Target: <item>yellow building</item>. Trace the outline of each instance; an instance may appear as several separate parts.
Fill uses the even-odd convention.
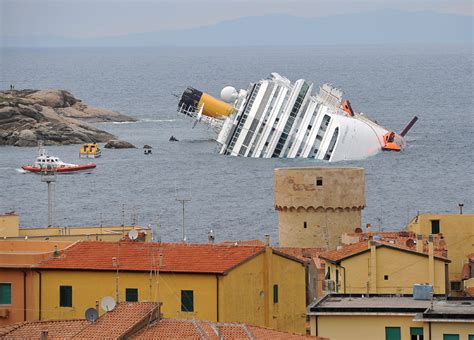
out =
[[[446,294],[446,283],[449,259],[434,254],[432,242],[429,246],[430,251],[426,253],[418,252],[409,248],[383,241],[362,241],[339,249],[321,254],[320,257],[326,261],[326,291],[332,291],[340,293],[381,294],[412,294],[414,284],[432,284],[435,294]]]
[[[368,296],[354,294],[350,295],[337,294],[329,295],[314,303],[308,309],[308,314],[310,318],[311,335],[316,335],[334,340],[420,340],[424,339],[439,340],[474,340],[474,315],[472,311],[474,307],[474,299],[452,300],[445,300],[440,297],[435,298],[432,304],[430,300],[415,300],[410,296],[382,295],[372,295]]]
[[[420,214],[413,219],[406,227],[407,230],[426,236],[430,234],[442,234],[445,240],[448,252],[448,257],[451,261],[449,268],[450,291],[462,291],[461,278],[462,268],[466,261],[466,256],[474,251],[474,214]]]
[[[321,247],[328,249],[334,249],[341,244],[341,235],[361,226],[361,212],[365,205],[365,186],[364,169],[358,168],[310,167],[306,168],[284,168],[275,170],[274,181],[275,208],[278,212],[279,228],[279,239],[281,247],[304,247],[308,248]]]
[[[117,226],[81,226],[63,227],[31,228],[24,228],[20,227],[19,216],[13,212],[0,215],[0,238],[3,239],[15,240],[26,239],[36,240],[67,241],[87,240],[118,241],[127,236],[131,230],[137,230],[140,240],[145,241],[151,241],[152,237],[152,232],[150,227],[137,226],[133,225]]]
[[[19,235],[19,216],[14,212],[9,212],[11,213],[0,214],[0,236],[1,238],[10,237],[18,237]]]
[[[120,301],[149,301],[162,303],[162,311],[165,318],[193,318],[215,322],[240,322],[298,333],[304,333],[306,313],[305,294],[305,269],[302,261],[265,246],[244,246],[201,244],[142,243],[134,242],[90,242],[82,241],[35,267],[34,290],[35,319],[43,320],[81,318],[89,307],[94,307],[105,296],[111,296]]]

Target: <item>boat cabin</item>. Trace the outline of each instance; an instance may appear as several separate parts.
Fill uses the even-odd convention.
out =
[[[96,143],[89,143],[87,144],[83,144],[80,150],[80,154],[79,154],[81,158],[96,158],[101,156],[101,150],[98,144]]]

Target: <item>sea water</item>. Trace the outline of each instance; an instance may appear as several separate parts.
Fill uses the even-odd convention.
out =
[[[0,88],[7,89],[11,83],[18,89],[27,88],[36,89],[53,88],[66,89],[88,104],[116,110],[139,119],[136,123],[104,123],[97,126],[136,145],[139,149],[105,150],[92,174],[58,175],[55,190],[55,223],[61,226],[136,223],[158,229],[163,241],[181,240],[183,217],[181,203],[175,199],[188,198],[192,200],[185,205],[185,227],[188,240],[192,242],[206,241],[208,230],[213,229],[217,240],[259,238],[268,233],[277,241],[278,229],[277,215],[273,205],[273,170],[278,167],[305,166],[355,166],[366,168],[366,206],[363,212],[363,224],[370,223],[381,230],[399,230],[418,213],[459,213],[458,203],[463,203],[465,212],[473,213],[473,67],[472,46],[449,45],[359,46],[220,48],[124,48],[0,49]],[[246,89],[249,83],[265,77],[272,72],[277,72],[292,80],[304,78],[318,86],[328,82],[343,88],[354,109],[376,119],[383,126],[400,132],[415,114],[420,118],[407,137],[407,148],[400,153],[384,152],[363,161],[331,163],[306,159],[257,159],[223,156],[217,153],[214,131],[176,114],[177,98],[188,85],[216,96],[225,85]],[[34,147],[22,148],[0,146],[0,212],[15,210],[20,214],[22,227],[37,227],[47,225],[47,188],[39,176],[18,171],[21,165],[33,162],[37,151]],[[67,162],[78,163],[79,145],[49,146],[47,151]],[[145,143],[153,147],[152,155],[144,155],[142,148]],[[168,142],[172,134],[179,142]]]

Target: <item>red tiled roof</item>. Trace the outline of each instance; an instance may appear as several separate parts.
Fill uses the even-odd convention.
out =
[[[188,338],[199,339],[203,338],[212,340],[225,339],[266,339],[270,340],[283,339],[295,340],[300,339],[308,339],[321,340],[324,338],[313,337],[274,330],[267,328],[235,323],[213,323],[208,321],[175,319],[163,319],[155,322],[135,335],[133,339],[181,339]]]
[[[133,271],[148,271],[158,269],[162,272],[209,273],[224,274],[245,261],[263,252],[265,247],[251,246],[235,246],[211,244],[158,243],[124,242],[81,241],[61,252],[59,256],[51,258],[39,264],[36,268],[49,269],[105,270],[117,270],[113,263],[115,257],[120,270]],[[162,254],[162,264],[160,267],[160,254]]]
[[[131,335],[135,327],[145,320],[146,321],[151,317],[153,318],[152,312],[153,313],[159,312],[159,304],[150,302],[140,302],[128,303],[127,302],[118,304],[114,310],[103,315],[94,323],[91,324],[73,337],[77,339],[99,339],[110,338],[112,339],[125,338]]]
[[[334,250],[321,254],[320,257],[327,260],[331,261],[336,262],[348,257],[368,250],[369,249],[367,241],[362,241],[356,243],[345,246],[338,250]],[[403,250],[411,252],[416,254],[420,254],[427,255],[427,253],[419,253],[414,249],[410,247],[392,243],[387,241],[378,240],[373,242],[375,242],[377,246],[385,246],[390,248]],[[443,256],[439,252],[435,252],[435,258],[445,261],[449,261],[449,259]]]
[[[0,329],[0,337],[7,339],[39,339],[43,331],[48,331],[48,338],[69,338],[73,337],[83,329],[91,324],[91,322],[86,320],[81,319],[81,320],[76,319],[74,320],[41,321],[23,322]]]
[[[265,244],[263,241],[256,239],[254,240],[241,240],[233,241],[229,240],[218,243],[221,245],[230,245],[249,246],[265,246]]]
[[[474,287],[468,287],[470,288],[465,288],[465,291],[469,296],[474,297]]]
[[[275,247],[274,250],[283,254],[285,254],[306,262],[311,261],[313,257],[316,257],[325,252],[327,250],[324,248],[311,248],[291,247]]]

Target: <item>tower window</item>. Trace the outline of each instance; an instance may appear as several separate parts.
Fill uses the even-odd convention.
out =
[[[304,224],[304,228],[307,228],[307,222],[305,220]]]
[[[318,186],[322,186],[323,184],[323,178],[321,177],[317,177],[316,181],[316,185]]]
[[[389,276],[388,275],[384,275],[384,280],[388,280],[389,278]]]
[[[431,220],[431,227],[432,231],[431,234],[436,234],[440,233],[440,220]]]

